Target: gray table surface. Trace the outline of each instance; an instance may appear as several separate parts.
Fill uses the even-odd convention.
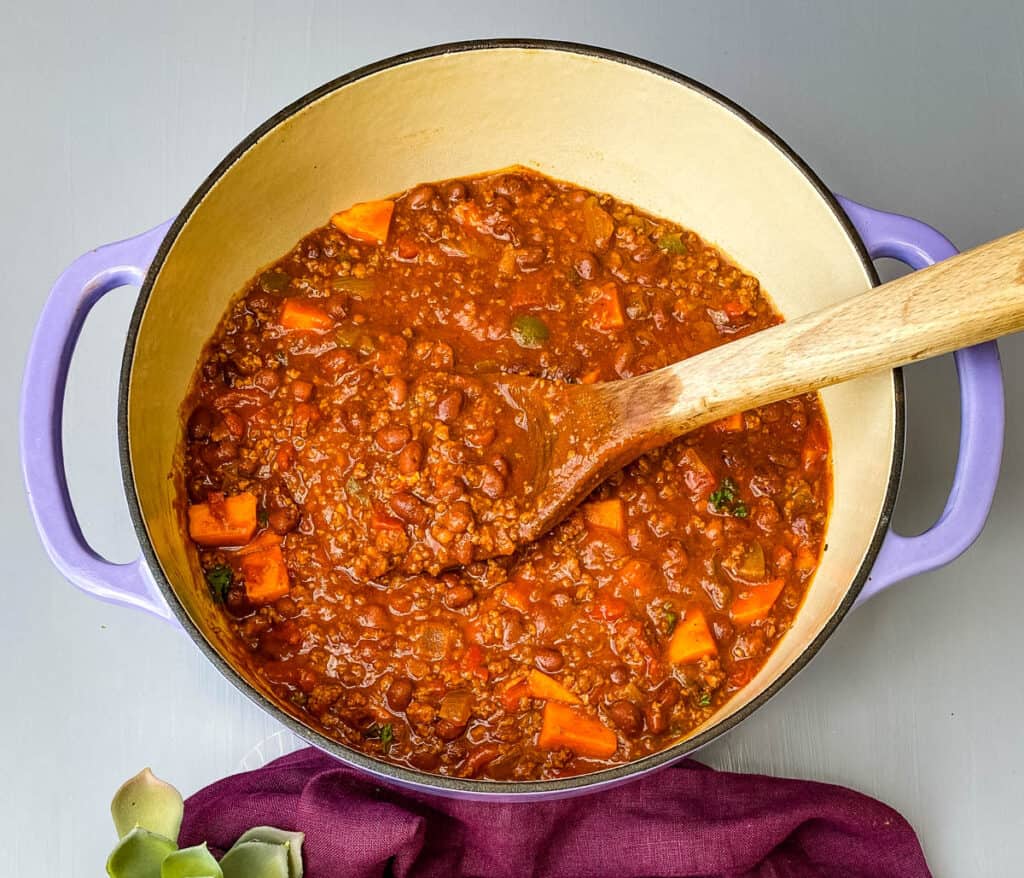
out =
[[[179,632],[143,615],[102,605],[78,593],[50,566],[33,529],[21,491],[14,416],[21,370],[34,322],[53,279],[75,256],[99,244],[134,234],[171,216],[224,153],[258,123],[303,92],[360,64],[415,47],[475,36],[540,36],[594,43],[645,56],[711,84],[765,119],[838,191],[877,206],[913,214],[938,226],[964,248],[1024,226],[1024,8],[1018,0],[987,2],[636,4],[618,2],[393,4],[163,2],[159,4],[6,2],[0,30],[0,150],[0,245],[5,311],[0,327],[5,368],[0,464],[9,495],[0,508],[5,564],[0,689],[5,701],[0,737],[5,792],[0,798],[0,858],[11,876],[96,876],[113,839],[106,804],[120,781],[148,764],[187,793],[237,768],[246,752],[278,727],[232,689]],[[912,820],[936,875],[1019,875],[1024,846],[1020,607],[1024,470],[1016,453],[1024,426],[1024,339],[1002,344],[1008,387],[1007,454],[989,527],[969,553],[946,568],[898,585],[849,617],[811,666],[751,720],[701,753],[715,767],[836,781],[885,800]],[[114,422],[116,374],[134,291],[125,288],[103,300],[89,319],[73,365],[65,430],[73,491],[87,535],[111,558],[128,561],[136,552],[117,471]],[[955,457],[958,428],[954,374],[948,359],[909,369],[909,455],[896,518],[905,533],[925,528],[941,508]]]

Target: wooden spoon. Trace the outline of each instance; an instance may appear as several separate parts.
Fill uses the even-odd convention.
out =
[[[838,304],[750,335],[669,366],[632,379],[589,385],[574,385],[515,375],[494,376],[490,379],[526,422],[535,453],[534,468],[517,500],[523,511],[518,540],[530,543],[560,521],[603,480],[645,452],[725,416],[872,373],[953,351],[1024,328],[1024,229],[937,264],[880,286]]]

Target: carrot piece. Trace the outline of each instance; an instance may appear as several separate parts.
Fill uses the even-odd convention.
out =
[[[290,585],[286,566],[280,546],[272,546],[261,550],[250,552],[242,557],[240,565],[248,601],[253,604],[263,604],[275,601],[288,593]]]
[[[289,298],[284,300],[279,316],[279,324],[287,330],[322,331],[334,327],[334,322],[325,311],[300,299]]]
[[[579,380],[581,384],[590,384],[597,383],[600,377],[601,371],[600,367],[595,367],[581,375]]]
[[[747,586],[733,602],[730,611],[730,618],[737,624],[746,625],[764,618],[771,609],[783,589],[785,581],[782,577],[761,585],[753,586]]]
[[[703,611],[698,607],[686,611],[684,617],[675,626],[668,647],[668,661],[674,664],[683,664],[696,661],[703,657],[717,654],[717,645],[708,625]]]
[[[588,525],[604,528],[613,531],[621,536],[625,531],[625,521],[622,501],[616,498],[608,500],[592,502],[584,505],[583,510],[584,519]]]
[[[512,712],[517,710],[521,700],[530,696],[529,685],[526,680],[520,680],[511,685],[504,687],[500,694],[501,699],[506,711]]]
[[[546,703],[543,714],[542,725],[538,738],[538,746],[543,749],[550,750],[566,748],[581,756],[603,759],[611,757],[617,751],[618,741],[614,732],[597,719],[582,715],[577,710],[554,701]]]
[[[720,432],[740,432],[744,430],[744,418],[742,413],[736,413],[713,423],[714,428]]]
[[[350,238],[362,242],[383,244],[387,239],[394,208],[394,202],[389,200],[377,200],[357,204],[332,216],[331,223]]]
[[[595,324],[602,329],[618,329],[624,327],[625,323],[618,290],[615,282],[609,282],[599,287],[599,295],[592,306],[591,311]]]
[[[538,699],[558,701],[571,704],[582,704],[581,700],[573,692],[551,677],[535,669],[531,669],[528,676],[528,688],[530,696]]]
[[[242,557],[246,555],[267,550],[281,545],[283,537],[274,532],[269,530],[264,532],[247,544],[236,551],[237,557]]]
[[[194,504],[188,508],[189,535],[193,541],[203,546],[218,547],[243,546],[251,540],[257,528],[257,499],[251,492],[244,492],[233,496],[211,495],[206,503]]]

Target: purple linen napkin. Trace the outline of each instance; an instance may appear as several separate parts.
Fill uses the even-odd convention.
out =
[[[914,831],[901,815],[884,804],[846,788],[821,783],[715,771],[691,760],[622,786],[588,796],[549,802],[502,804],[447,799],[385,787],[312,747],[280,758],[260,770],[232,776],[203,789],[187,800],[180,844],[206,842],[224,851],[249,827],[266,824],[307,833],[304,848],[307,878],[520,878],[675,878],[679,876],[727,876],[731,878],[882,878],[928,878],[930,874]]]

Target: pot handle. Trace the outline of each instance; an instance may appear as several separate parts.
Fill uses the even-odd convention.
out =
[[[62,424],[66,382],[73,351],[88,313],[104,294],[123,285],[140,284],[170,223],[165,223],[143,234],[93,250],[77,259],[56,281],[45,304],[31,342],[22,385],[20,420],[20,445],[23,471],[29,504],[45,549],[57,568],[80,590],[111,603],[140,608],[176,625],[176,621],[142,558],[123,564],[108,562],[90,547],[81,530],[68,489],[63,453]]]
[[[983,528],[990,509],[998,481],[1004,434],[1004,397],[1002,371],[997,343],[990,342],[959,350],[954,355],[960,387],[961,409],[960,447],[952,486],[943,512],[935,524],[922,534],[908,538],[888,529],[873,568],[854,606],[859,605],[894,583],[951,562],[973,544]],[[956,254],[957,248],[937,230],[913,218],[876,210],[839,196],[839,202],[857,230],[872,259],[887,257],[897,259],[917,270]]]

